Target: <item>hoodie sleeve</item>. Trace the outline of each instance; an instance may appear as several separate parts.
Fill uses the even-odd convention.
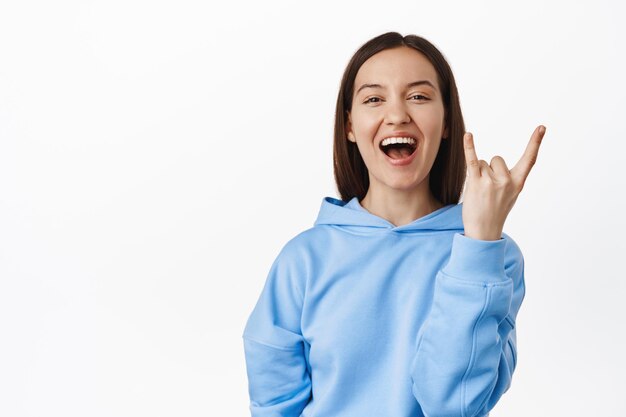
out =
[[[250,401],[250,409],[252,417],[282,417],[299,416],[310,399],[311,389],[311,380],[305,355],[306,343],[301,333],[300,323],[303,300],[303,294],[301,281],[303,277],[297,262],[281,253],[278,258],[274,261],[261,294],[246,324],[243,337]]]
[[[417,350],[411,365],[412,390],[425,415],[429,417],[467,417],[486,416],[510,385],[517,358],[515,326],[516,316],[524,296],[524,261],[520,249],[510,237],[489,241],[470,238],[460,233],[455,233],[449,262],[437,273],[431,309],[418,337]]]

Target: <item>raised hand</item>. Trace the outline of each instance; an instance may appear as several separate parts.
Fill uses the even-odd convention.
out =
[[[464,149],[468,171],[468,175],[463,202],[462,216],[466,237],[483,240],[500,240],[505,220],[516,201],[532,168],[536,162],[538,153],[546,128],[541,124],[534,131],[523,155],[514,167],[509,171],[503,158],[499,156],[494,156],[489,164],[483,160],[478,160],[474,146],[473,135],[467,131],[464,136]]]

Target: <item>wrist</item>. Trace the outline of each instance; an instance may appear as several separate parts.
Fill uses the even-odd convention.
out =
[[[502,230],[496,231],[478,231],[465,229],[464,234],[465,236],[473,239],[489,241],[494,241],[502,239]]]

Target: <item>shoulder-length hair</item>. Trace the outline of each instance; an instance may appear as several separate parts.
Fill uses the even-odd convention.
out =
[[[466,173],[466,165],[463,144],[463,137],[465,130],[455,79],[448,63],[440,51],[429,41],[416,35],[403,36],[396,32],[388,32],[366,42],[354,53],[343,74],[336,105],[334,133],[333,158],[334,174],[337,189],[342,200],[347,201],[356,196],[360,200],[364,198],[369,187],[368,171],[356,144],[347,139],[346,124],[352,105],[355,78],[359,69],[365,61],[375,54],[384,50],[402,46],[411,47],[425,55],[437,71],[439,88],[443,98],[446,126],[448,130],[448,137],[442,140],[436,157],[430,172],[429,187],[435,198],[445,205],[458,204],[464,185]]]

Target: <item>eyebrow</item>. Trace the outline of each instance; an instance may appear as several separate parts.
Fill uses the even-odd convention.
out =
[[[418,80],[420,81],[416,81],[406,84],[407,88],[408,88],[421,85],[428,85],[434,89],[436,90],[436,88],[430,81],[426,80]],[[379,84],[363,84],[357,91],[355,94],[357,94],[362,90],[365,88],[385,88],[385,87]]]

